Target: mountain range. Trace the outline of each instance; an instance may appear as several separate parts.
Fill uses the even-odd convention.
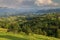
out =
[[[43,10],[39,10],[35,13],[55,13],[53,12],[58,13],[60,12],[60,8],[55,8],[57,9],[51,9]]]
[[[23,14],[21,15],[29,14],[30,16],[31,12],[33,14],[37,14],[48,13],[52,13],[56,12],[56,13],[60,12],[60,8],[50,9],[42,9],[38,10],[34,9],[26,9],[28,10],[22,9],[18,9],[6,8],[7,7],[4,8],[0,7],[0,16],[6,16],[10,15],[14,15],[18,14],[16,15]]]

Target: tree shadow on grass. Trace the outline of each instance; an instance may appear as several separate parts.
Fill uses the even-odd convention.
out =
[[[12,40],[28,40],[26,39],[17,37],[8,35],[0,35],[0,38],[6,38]]]

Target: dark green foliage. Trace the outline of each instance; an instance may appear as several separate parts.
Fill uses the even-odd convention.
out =
[[[35,17],[36,16],[32,17],[22,17],[18,16],[20,17],[16,16],[15,18],[15,16],[11,18],[11,17],[6,18],[8,19],[4,18],[0,18],[3,20],[0,20],[0,27],[9,29],[7,31],[7,32],[11,32],[10,31],[15,33],[24,32],[28,35],[30,34],[28,33],[33,33],[38,34],[42,35],[40,34],[44,35],[56,37],[60,38],[60,14],[54,13],[49,14],[39,15],[38,15]],[[9,21],[9,19],[10,19],[10,20]],[[7,20],[7,21],[6,22],[6,20]]]

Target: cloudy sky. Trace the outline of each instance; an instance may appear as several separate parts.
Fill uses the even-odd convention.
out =
[[[43,8],[52,8],[56,7],[56,8],[60,7],[60,0],[0,0],[0,7],[5,7],[10,8],[21,9],[21,8],[23,9],[27,9],[38,8],[36,9]]]

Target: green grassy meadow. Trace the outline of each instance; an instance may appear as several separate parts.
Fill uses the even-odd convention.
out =
[[[37,34],[30,35],[26,35],[22,33],[16,34],[12,33],[0,32],[0,40],[60,40],[60,39],[51,37],[44,36],[42,35],[35,35]]]

